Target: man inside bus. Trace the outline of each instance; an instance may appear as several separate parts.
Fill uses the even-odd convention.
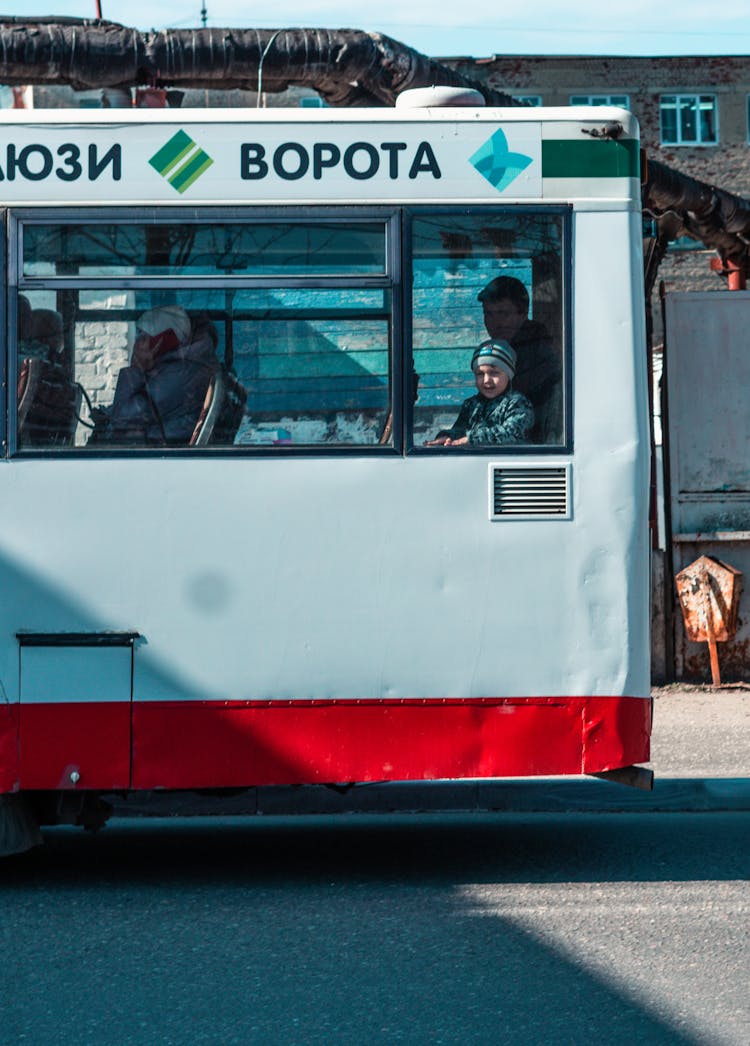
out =
[[[92,411],[96,427],[89,443],[107,442],[133,446],[168,445],[188,445],[198,420],[211,378],[220,365],[215,350],[216,344],[206,324],[195,330],[187,312],[178,305],[166,305],[146,311],[138,320],[130,365],[120,370],[113,402],[109,408]]]
[[[43,308],[32,308],[27,297],[19,293],[18,300],[18,323],[19,357],[23,359],[36,357],[44,359],[52,359],[58,356],[63,347],[63,322],[60,313],[55,310]]]
[[[514,277],[500,276],[490,281],[477,296],[483,307],[484,323],[490,338],[508,341],[517,354],[517,365],[513,387],[530,400],[535,412],[536,421],[530,438],[533,443],[555,443],[561,440],[561,383],[562,371],[560,359],[543,324],[529,318],[529,295],[523,283]]]
[[[59,356],[63,349],[64,337],[63,321],[60,313],[55,310],[42,308],[32,309],[31,320],[31,337],[34,344],[40,346],[46,357],[51,359]]]
[[[454,424],[449,430],[442,430],[425,445],[449,447],[471,445],[487,446],[527,442],[534,423],[534,410],[527,397],[511,388],[516,366],[516,353],[507,341],[492,339],[484,342],[474,351],[471,364],[478,393],[464,401]]]

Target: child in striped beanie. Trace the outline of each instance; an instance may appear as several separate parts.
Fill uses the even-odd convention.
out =
[[[513,390],[511,386],[516,367],[516,353],[509,343],[501,339],[490,339],[481,343],[472,356],[471,365],[478,393],[464,401],[454,424],[450,429],[440,431],[426,446],[489,446],[527,441],[535,420],[533,406],[524,395]]]

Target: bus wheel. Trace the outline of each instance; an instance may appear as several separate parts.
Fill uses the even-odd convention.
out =
[[[0,795],[0,857],[21,853],[43,843],[39,826],[39,822],[34,813],[32,805],[23,794]]]

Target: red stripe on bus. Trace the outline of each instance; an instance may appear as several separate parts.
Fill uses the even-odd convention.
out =
[[[15,704],[8,704],[0,703],[0,793],[16,791],[19,786],[18,732],[19,705]]]
[[[134,788],[206,787],[211,785],[278,784],[575,774],[597,772],[649,759],[650,700],[595,697],[522,701],[478,701],[347,703],[253,707],[182,704],[176,721],[170,704],[138,704],[134,709]]]
[[[651,701],[643,698],[575,697],[565,698],[375,701],[277,702],[207,701],[20,705],[20,779],[22,788],[159,788],[180,789],[264,785],[577,774],[598,772],[649,760]]]

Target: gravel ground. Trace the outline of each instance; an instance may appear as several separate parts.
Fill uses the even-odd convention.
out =
[[[674,684],[653,689],[654,713],[652,740],[652,761],[649,765],[659,777],[750,777],[750,684],[731,684],[717,688],[710,686]]]

